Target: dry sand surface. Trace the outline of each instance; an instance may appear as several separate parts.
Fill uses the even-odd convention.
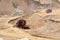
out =
[[[49,18],[51,19],[59,21],[59,16],[60,14],[58,14],[57,15],[54,13],[54,15],[53,14],[50,14],[50,15],[46,15],[46,13],[44,13],[44,11],[43,12],[40,12],[34,14],[27,19],[27,25],[29,25],[30,28],[32,29],[24,30],[24,29],[20,29],[16,27],[13,27],[13,25],[12,24],[8,23],[10,19],[11,20],[12,19],[18,18],[19,16],[18,17],[2,17],[2,18],[0,18],[0,24],[2,24],[0,25],[0,34],[1,36],[0,37],[5,39],[4,40],[18,40],[18,39],[25,38],[25,37],[28,38],[29,40],[57,40],[58,39],[59,40],[59,38],[60,36],[59,36],[59,32],[58,32],[56,34],[52,32],[51,34],[51,30],[47,29],[49,32],[45,31],[46,29],[45,28],[47,27],[47,24],[50,25],[49,27],[51,26],[51,27],[53,27],[54,30],[52,31],[59,29],[58,25],[59,26],[59,23],[56,23],[56,27],[55,26],[53,27],[53,25],[55,25],[55,23],[54,23],[52,25],[50,24],[50,21],[48,21]],[[36,23],[32,23],[32,22],[36,22]],[[47,20],[47,21],[44,21],[44,20]],[[36,20],[35,18],[37,18]],[[58,11],[57,12],[58,13]],[[34,17],[36,17],[34,18]],[[58,18],[56,19],[56,18]],[[40,14],[41,13],[41,14]],[[42,13],[43,13],[43,14]],[[55,16],[54,16],[55,15]],[[54,17],[53,16],[54,16]],[[52,18],[51,17],[52,17]],[[43,29],[43,30],[42,30]]]
[[[40,12],[36,14],[37,13],[33,14],[34,15],[30,17],[27,21],[29,21],[26,23],[30,26],[31,30],[27,30],[27,32],[35,36],[41,37],[41,36],[46,38],[50,38],[56,40],[60,40],[60,34],[59,36],[60,32],[60,16],[59,11],[60,9],[56,9],[58,10],[53,10],[53,12],[51,13],[46,15],[47,14],[43,12],[45,11],[41,12],[41,13],[45,15],[42,15],[41,16]],[[54,13],[54,11],[55,11],[55,12]],[[40,17],[41,17],[41,18],[40,19]]]
[[[59,34],[60,34],[60,9],[53,9],[52,13],[46,13],[46,9],[36,9],[40,5],[38,1],[36,2],[36,0],[34,1],[33,0],[30,0],[28,1],[28,0],[2,0],[0,1],[0,38],[3,38],[3,40],[60,40],[60,35]],[[28,27],[29,26],[30,29],[22,29],[22,28],[13,27],[19,19],[22,19],[22,18],[26,19]],[[50,3],[48,1],[51,1],[51,0],[48,0],[48,1],[45,0],[45,1],[44,0],[41,0],[41,3],[45,3],[46,4]],[[16,5],[14,7],[13,3],[18,5],[17,8],[15,7]],[[59,5],[60,5],[60,4],[59,4],[56,2],[57,4],[53,5],[56,6],[56,5],[60,7]],[[22,12],[23,13],[23,15],[19,15],[19,14],[21,14],[20,10],[24,12]],[[17,12],[16,10],[18,10]],[[17,15],[19,15],[18,17]],[[21,8],[19,9],[19,8]],[[18,14],[16,15],[16,14]],[[42,1],[43,1],[43,2]],[[46,2],[47,2],[47,3]],[[39,4],[39,5],[38,4]],[[58,5],[57,4],[58,4]],[[38,5],[38,6],[37,6]],[[42,7],[42,6],[41,6]],[[18,7],[19,7],[19,8]],[[44,8],[44,7],[43,8]],[[18,9],[17,8],[18,8]],[[36,10],[35,9],[36,9]],[[36,11],[37,11],[37,12]],[[15,14],[15,15],[14,15]]]
[[[29,40],[52,40],[50,39],[49,39],[37,37],[32,36],[28,33],[23,30],[25,29],[21,29],[14,27],[12,27],[14,26],[8,23],[9,20],[17,18],[18,17],[3,17],[1,18],[0,19],[0,37],[4,39],[2,40],[19,40],[23,38],[27,38]]]

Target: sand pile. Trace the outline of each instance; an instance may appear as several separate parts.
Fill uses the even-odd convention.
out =
[[[27,20],[27,26],[28,24],[30,28],[40,27],[43,26],[44,22],[43,20],[46,15],[47,15],[45,10],[41,10],[38,12],[36,12],[30,16]]]
[[[55,9],[55,13],[53,10],[53,14],[47,15],[42,18],[39,14],[41,13],[37,14],[35,14],[28,19],[28,25],[32,28],[34,29],[28,30],[27,31],[27,32],[35,36],[41,37],[41,36],[46,38],[50,38],[56,40],[60,40],[60,34],[59,36],[60,32],[60,16],[59,12],[58,14],[59,10],[56,11]]]

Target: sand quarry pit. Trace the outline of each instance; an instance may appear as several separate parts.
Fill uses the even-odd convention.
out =
[[[0,40],[60,40],[60,5],[59,7],[60,3],[56,0],[55,1],[53,0],[53,2],[52,0],[53,4],[51,2],[51,0],[40,0],[42,1],[36,0],[0,0]],[[30,29],[27,29],[17,28],[15,25],[18,20],[22,19],[22,18],[26,20],[27,24],[25,25],[28,25]],[[48,13],[45,11],[48,9],[50,9],[48,8],[52,9],[52,12]],[[52,6],[50,5],[54,5]]]

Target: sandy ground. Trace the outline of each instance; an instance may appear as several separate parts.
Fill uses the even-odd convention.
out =
[[[14,19],[19,17],[20,16],[16,17],[4,17],[0,18],[0,37],[4,39],[2,40],[17,40],[22,38],[26,38],[25,37],[29,39],[30,40],[52,40],[52,39],[41,37],[37,37],[33,36],[25,31],[24,29],[20,29],[15,27],[14,28],[12,24],[8,23],[10,21],[8,20]]]
[[[24,0],[16,0],[14,1],[14,0],[3,0],[0,2],[0,15],[1,17],[0,17],[0,38],[3,38],[3,40],[60,40],[60,9],[53,9],[52,13],[46,13],[46,9],[37,10],[37,12],[31,12],[34,11],[34,7],[32,7],[32,4],[29,4],[28,6],[27,2],[24,1]],[[29,26],[30,29],[21,29],[21,28],[13,27],[18,20],[22,18],[26,19],[28,27]],[[11,14],[16,13],[16,10],[18,9],[14,8],[13,3],[15,3],[19,5],[19,7],[21,7],[21,9],[23,9],[24,12],[26,14],[25,16],[23,15],[23,16],[20,15],[20,16],[16,16],[14,15],[14,17]],[[57,5],[57,4],[55,5],[56,6],[56,5],[60,7],[59,5],[60,5],[60,4]],[[43,2],[45,2],[46,3],[46,1],[43,0]],[[32,7],[30,10],[29,8]],[[50,18],[51,20],[49,20]],[[34,4],[35,2],[33,3]],[[51,22],[51,21],[53,21]],[[41,1],[42,1],[42,0]],[[31,1],[32,2],[32,1]],[[35,6],[35,5],[34,6]],[[30,6],[30,7],[29,6]],[[57,31],[56,31],[57,30]]]

